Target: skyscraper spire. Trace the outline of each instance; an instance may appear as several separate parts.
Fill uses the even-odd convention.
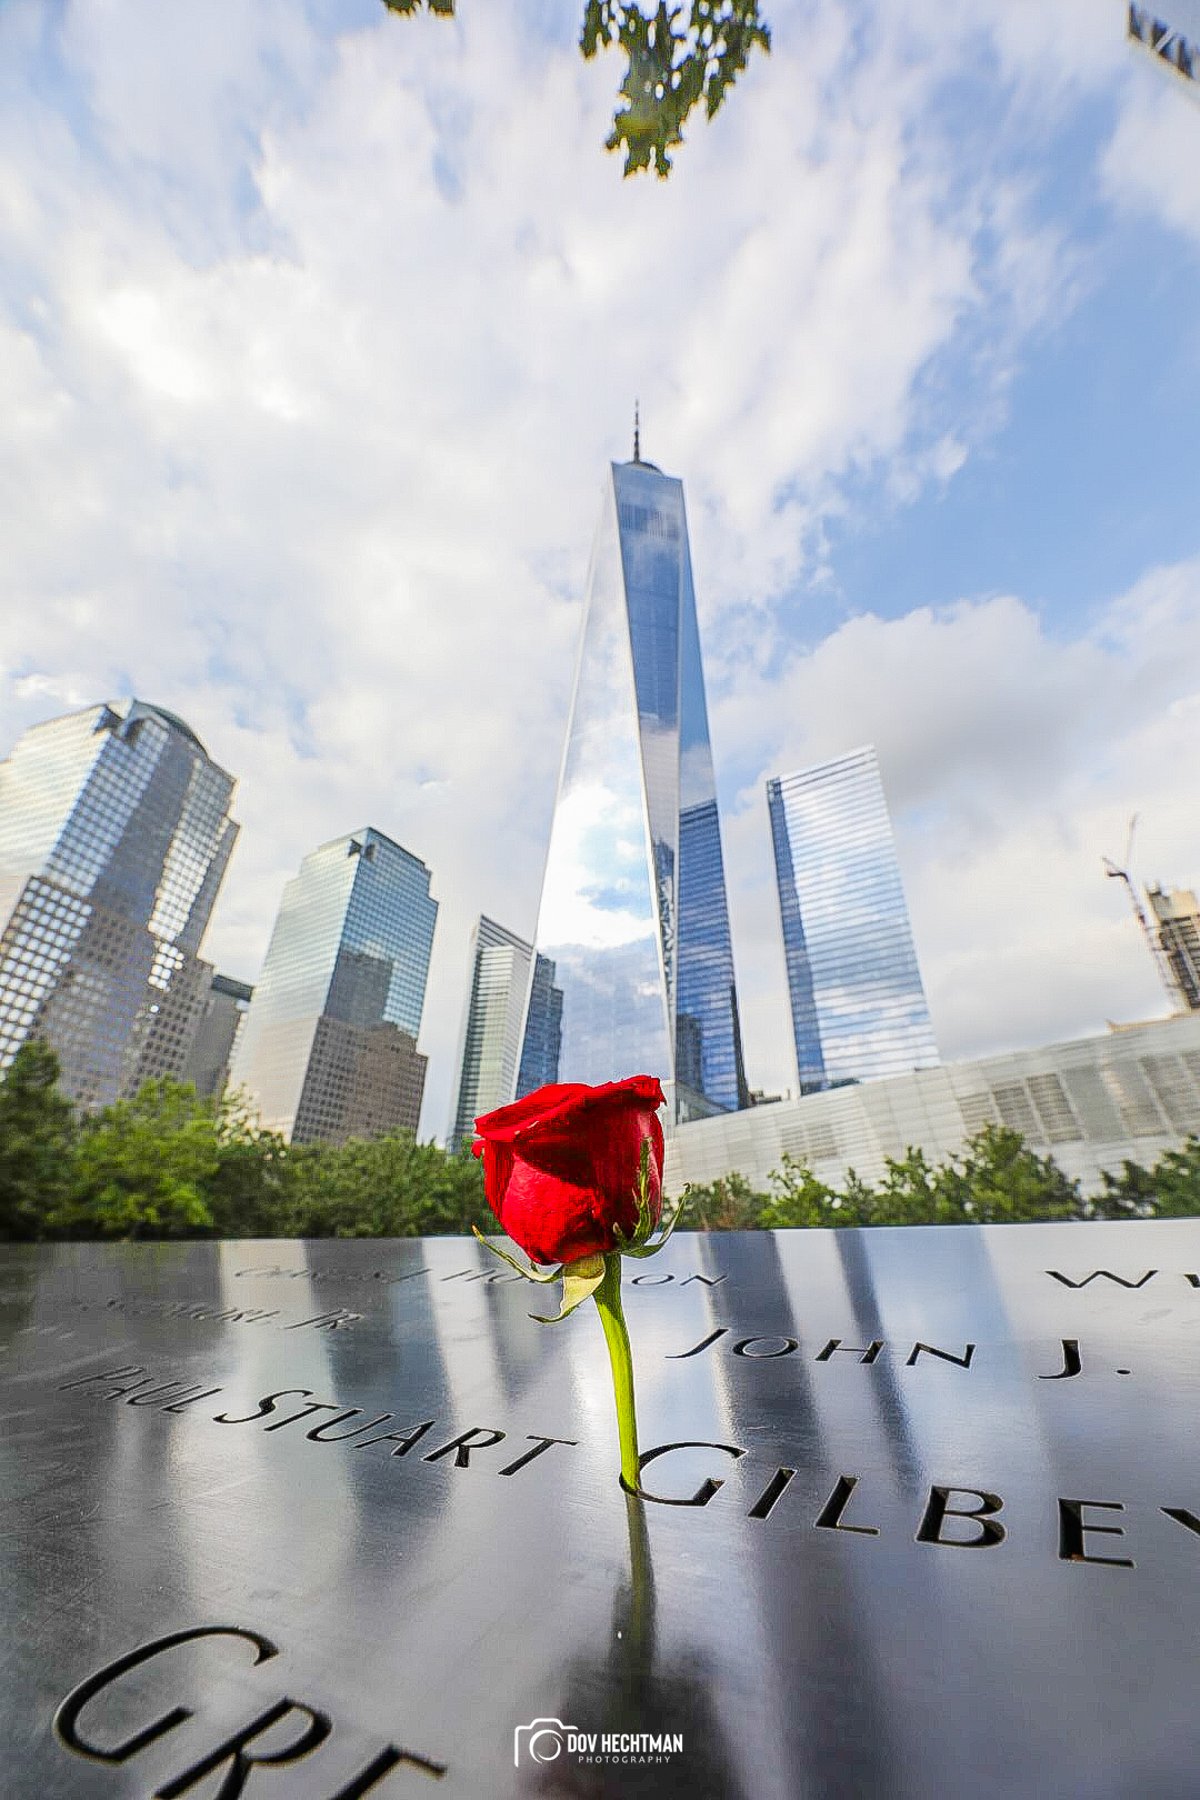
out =
[[[640,430],[639,403],[635,398],[635,412],[633,454],[633,461],[637,463],[641,462],[640,453]]]

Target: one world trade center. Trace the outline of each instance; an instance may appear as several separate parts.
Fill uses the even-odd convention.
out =
[[[610,466],[590,567],[581,645],[539,914],[536,949],[554,962],[563,998],[558,1080],[600,1083],[638,1072],[660,1076],[676,1123],[749,1105],[743,1062],[724,870],[682,484],[641,459],[635,434],[634,460]]]

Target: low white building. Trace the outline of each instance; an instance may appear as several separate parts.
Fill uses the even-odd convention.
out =
[[[966,1062],[832,1090],[681,1125],[668,1137],[664,1186],[673,1195],[687,1182],[704,1184],[735,1170],[762,1191],[786,1152],[808,1164],[818,1177],[836,1188],[850,1168],[872,1183],[884,1175],[886,1158],[902,1158],[910,1146],[922,1149],[930,1162],[945,1161],[987,1122],[1013,1128],[1040,1154],[1052,1154],[1059,1166],[1088,1192],[1099,1188],[1103,1169],[1117,1171],[1125,1159],[1150,1167],[1162,1153],[1200,1131],[1200,1014],[1183,1014],[1161,1021],[1111,1029],[1105,1035]]]

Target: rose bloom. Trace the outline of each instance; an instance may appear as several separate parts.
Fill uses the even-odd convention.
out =
[[[641,1075],[605,1085],[552,1084],[475,1120],[474,1154],[483,1156],[487,1200],[509,1237],[536,1263],[570,1262],[617,1248],[616,1231],[631,1237],[638,1219],[637,1193],[643,1145],[649,1143],[647,1198],[654,1227],[661,1217],[664,1140],[656,1109],[665,1101],[659,1079]]]

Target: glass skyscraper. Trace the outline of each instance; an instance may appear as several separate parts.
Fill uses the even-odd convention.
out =
[[[597,1083],[641,1072],[660,1076],[677,1121],[735,1109],[750,1103],[743,1069],[728,910],[682,484],[639,458],[611,466],[592,555],[579,661],[540,908],[536,947],[554,962],[563,996],[559,1080]]]
[[[563,994],[556,982],[557,970],[554,962],[538,952],[534,957],[523,1043],[515,1096],[519,1098],[545,1085],[558,1083],[561,1054]]]
[[[449,1136],[450,1149],[472,1138],[474,1119],[540,1086],[557,1080],[561,1024],[562,992],[554,985],[555,968],[542,956],[535,959],[533,946],[485,916],[481,916],[472,935],[470,986],[460,1046],[458,1094]]]
[[[0,766],[0,1067],[7,1065],[28,1038],[48,1040],[60,1058],[63,1089],[86,1108],[110,1103],[151,1077],[179,1073],[185,1065],[214,973],[198,953],[238,830],[229,811],[235,784],[183,721],[164,709],[135,700],[97,706],[31,727]]]
[[[370,827],[335,840],[309,854],[285,890],[262,972],[232,1052],[228,1088],[243,1090],[265,1126],[296,1142],[337,1141],[418,1126],[427,1061],[416,1049],[438,906],[430,894],[430,871],[418,858]]]
[[[767,783],[800,1093],[938,1066],[939,1060],[918,965],[875,749],[868,746],[836,760]]]

